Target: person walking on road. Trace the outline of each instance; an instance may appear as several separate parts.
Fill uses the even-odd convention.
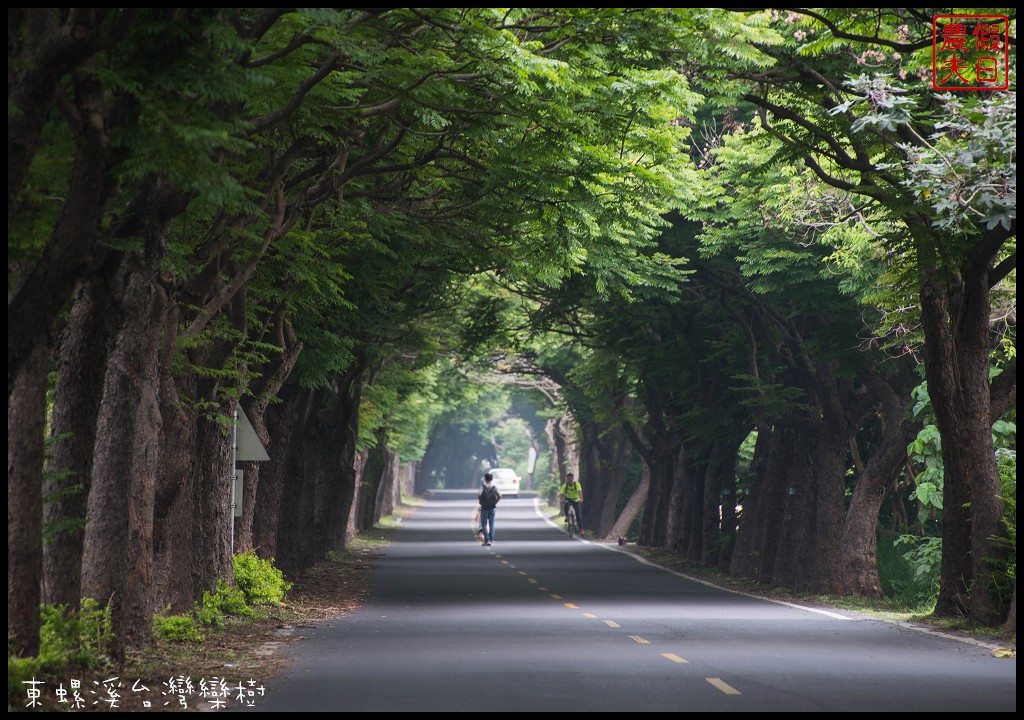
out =
[[[568,506],[571,504],[575,511],[579,533],[582,538],[584,534],[582,523],[582,518],[581,505],[583,497],[581,484],[575,480],[574,473],[567,473],[565,481],[561,486],[559,490],[559,498],[563,512],[568,519]]]
[[[494,534],[495,508],[501,498],[500,492],[493,484],[493,476],[488,472],[484,477],[484,484],[477,496],[481,510],[480,517],[483,536],[483,546],[489,546],[493,544]]]

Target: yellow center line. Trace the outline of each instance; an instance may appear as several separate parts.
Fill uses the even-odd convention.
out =
[[[639,644],[650,644],[650,641],[647,640],[640,636],[630,635],[629,637]]]
[[[662,653],[662,656],[673,662],[680,663],[688,663],[688,661],[673,653]]]
[[[607,620],[602,621],[609,627],[612,628],[617,628],[621,627],[619,624],[611,620]]]
[[[563,599],[562,596],[555,594],[551,594],[550,597],[557,600]]]
[[[583,616],[590,619],[596,618],[596,615],[589,613],[584,613]]]
[[[545,587],[541,586],[542,587],[538,587],[538,590],[544,592],[549,592],[549,589]]]
[[[577,608],[579,607],[572,603],[564,603],[565,607],[572,609],[579,609]]]
[[[706,678],[706,681],[727,695],[740,695],[742,693],[726,683],[720,678]]]

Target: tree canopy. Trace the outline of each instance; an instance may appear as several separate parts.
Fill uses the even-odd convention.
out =
[[[231,551],[254,550],[295,573],[346,542],[411,491],[468,485],[520,435],[544,460],[533,481],[539,489],[576,470],[585,484],[599,534],[637,522],[642,543],[670,547],[696,562],[795,588],[879,595],[876,544],[881,505],[908,501],[917,433],[928,425],[941,440],[943,565],[937,611],[997,623],[1008,615],[1000,579],[1010,563],[997,449],[1015,448],[1015,54],[1015,11],[1005,9],[1010,89],[940,94],[931,86],[932,16],[916,9],[450,8],[15,8],[9,14],[9,630],[20,653],[38,650],[38,602],[76,604],[83,596],[111,602],[119,652],[147,641],[156,608],[187,608],[232,571]],[[229,431],[239,402],[271,455],[267,464],[245,463],[243,517],[235,528],[226,478],[234,474]],[[931,415],[917,410],[924,376]]]

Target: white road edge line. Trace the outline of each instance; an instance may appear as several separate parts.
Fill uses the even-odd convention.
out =
[[[857,619],[836,613],[769,598],[726,587],[698,578],[690,576],[678,571],[658,565],[644,558],[615,546],[602,543],[592,543],[583,539],[589,544],[630,557],[641,563],[691,581],[729,593],[757,599],[841,620],[851,621]],[[870,617],[866,619],[889,623],[907,629],[992,650],[997,649],[1003,645],[982,642],[973,638],[965,638],[929,628],[920,627],[904,621]],[[534,498],[534,507],[537,515],[552,527],[559,529],[558,525],[541,512],[538,498]]]

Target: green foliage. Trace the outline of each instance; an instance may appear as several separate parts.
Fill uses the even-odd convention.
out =
[[[158,615],[153,616],[153,631],[156,636],[175,642],[203,643],[205,638],[196,627],[196,621],[190,613],[165,617]]]
[[[110,608],[99,606],[95,600],[83,598],[77,611],[68,610],[64,605],[55,606],[43,605],[41,609],[40,649],[39,661],[43,667],[53,668],[70,665],[89,668],[99,665],[108,649],[113,635]]]
[[[16,657],[12,651],[12,639],[9,634],[8,685],[9,696],[24,693],[23,682],[41,674],[53,674],[72,669],[78,670],[98,668],[107,663],[113,635],[110,606],[102,607],[93,599],[83,598],[78,610],[71,610],[63,605],[41,605],[40,651],[38,657]]]
[[[922,463],[924,468],[914,479],[916,486],[910,497],[919,502],[919,522],[923,525],[933,508],[941,511],[944,482],[944,470],[941,452],[941,438],[936,425],[926,425],[918,434],[917,438],[907,447],[908,452],[918,463]]]
[[[912,96],[907,87],[888,74],[860,75],[849,82],[855,98],[836,107],[833,113],[846,112],[858,104],[867,108],[851,126],[856,133],[868,126],[891,132],[899,126],[906,126],[916,141],[898,145],[906,157],[902,167],[907,174],[904,183],[919,201],[931,207],[935,226],[942,230],[974,232],[979,227],[990,229],[1000,226],[1008,230],[1016,217],[1016,178],[1015,159],[1016,99],[1014,93],[998,92],[987,96],[977,93],[962,95],[947,93],[938,97],[939,103],[930,118],[918,110],[923,101]],[[915,122],[930,125],[932,132],[925,139],[913,128]]]
[[[234,570],[236,586],[244,595],[246,601],[253,605],[276,603],[281,602],[293,584],[283,579],[283,573],[273,565],[273,559],[267,560],[260,559],[253,550],[247,553],[234,555]]]
[[[914,535],[902,535],[890,544],[899,552],[907,572],[892,571],[894,558],[888,554],[888,573],[883,572],[883,556],[882,543],[879,543],[879,562],[881,575],[889,574],[888,581],[891,588],[890,592],[908,607],[916,609],[931,609],[938,598],[942,547],[941,537],[922,537]]]
[[[1003,522],[1006,532],[1005,536],[998,536],[992,539],[1005,554],[997,558],[988,558],[995,570],[993,580],[997,594],[1004,607],[1008,606],[1016,586],[1016,451],[1008,448],[1000,448],[997,452],[997,459],[1000,477],[1001,489],[1000,497],[1004,508]]]
[[[515,469],[522,478],[524,488],[527,474],[527,467],[530,445],[530,437],[528,433],[526,424],[522,419],[509,417],[501,421],[494,430],[493,441],[496,453],[495,459],[499,467],[509,467]]]
[[[8,697],[23,697],[27,687],[25,683],[33,680],[43,671],[39,659],[35,657],[19,657],[11,653],[11,637],[9,634],[8,681]]]
[[[224,615],[228,615],[240,617],[252,617],[256,614],[253,609],[247,605],[244,592],[237,588],[232,587],[222,579],[217,579],[216,590],[212,595],[209,591],[204,591],[201,603],[197,603],[194,612],[195,617],[201,624],[217,626],[222,625]]]

